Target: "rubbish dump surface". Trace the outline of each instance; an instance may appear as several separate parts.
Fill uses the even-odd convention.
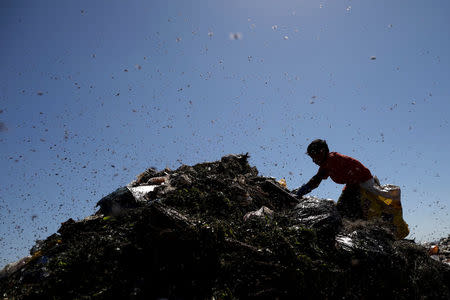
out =
[[[248,164],[247,155],[228,155],[217,161],[181,167],[175,171],[147,169],[130,186],[119,188],[99,201],[97,213],[82,220],[70,219],[62,223],[59,231],[33,246],[30,255],[0,273],[0,289],[4,298],[79,299],[87,298],[106,299],[118,298],[127,299],[241,299],[256,298],[361,299],[368,298],[411,299],[421,294],[431,299],[448,299],[450,295],[450,267],[431,258],[427,248],[408,240],[397,240],[382,221],[350,221],[340,216],[332,200],[309,197],[297,199],[281,184],[272,178],[258,176],[258,170]]]

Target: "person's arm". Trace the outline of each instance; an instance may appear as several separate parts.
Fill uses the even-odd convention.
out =
[[[317,174],[312,177],[307,183],[303,185],[296,191],[296,195],[299,197],[303,197],[302,196],[307,194],[319,186],[323,178],[323,175],[319,173],[322,172],[319,170]]]

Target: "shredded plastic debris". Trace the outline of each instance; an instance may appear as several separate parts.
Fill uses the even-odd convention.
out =
[[[270,217],[273,215],[273,210],[270,209],[264,206],[262,206],[259,210],[253,211],[248,213],[244,215],[244,221],[245,221],[253,217],[261,218]]]

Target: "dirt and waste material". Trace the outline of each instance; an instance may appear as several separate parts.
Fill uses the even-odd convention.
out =
[[[442,238],[438,241],[431,242],[425,243],[422,245],[427,248],[428,248],[428,252],[431,257],[432,258],[437,261],[441,262],[450,266],[450,234],[447,238]]]
[[[64,222],[56,233],[36,243],[29,256],[5,267],[0,273],[0,298],[5,299],[273,299],[437,299],[450,299],[450,268],[443,259],[434,259],[432,255],[441,255],[448,250],[449,237],[440,244],[441,252],[431,255],[428,248],[406,239],[397,240],[382,221],[351,221],[341,217],[333,201],[309,196],[298,199],[274,178],[259,176],[256,168],[249,165],[247,155],[228,155],[217,161],[159,171],[151,168],[140,174],[134,182],[118,189],[98,202],[99,210],[93,215],[78,221],[71,219]]]

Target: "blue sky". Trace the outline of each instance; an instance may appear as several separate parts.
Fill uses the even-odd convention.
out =
[[[251,162],[263,175],[286,179],[289,187],[294,188],[306,182],[318,169],[304,153],[309,142],[316,138],[326,139],[331,149],[357,158],[384,182],[401,186],[405,220],[410,224],[410,237],[420,241],[437,239],[450,233],[448,169],[450,76],[448,1],[236,1],[32,1],[1,1],[0,8],[0,183],[0,266],[24,256],[36,240],[50,236],[67,218],[81,219],[93,213],[95,203],[103,196],[128,183],[149,166],[164,168],[215,160],[228,153],[250,152]],[[343,187],[327,179],[311,194],[336,200]]]

